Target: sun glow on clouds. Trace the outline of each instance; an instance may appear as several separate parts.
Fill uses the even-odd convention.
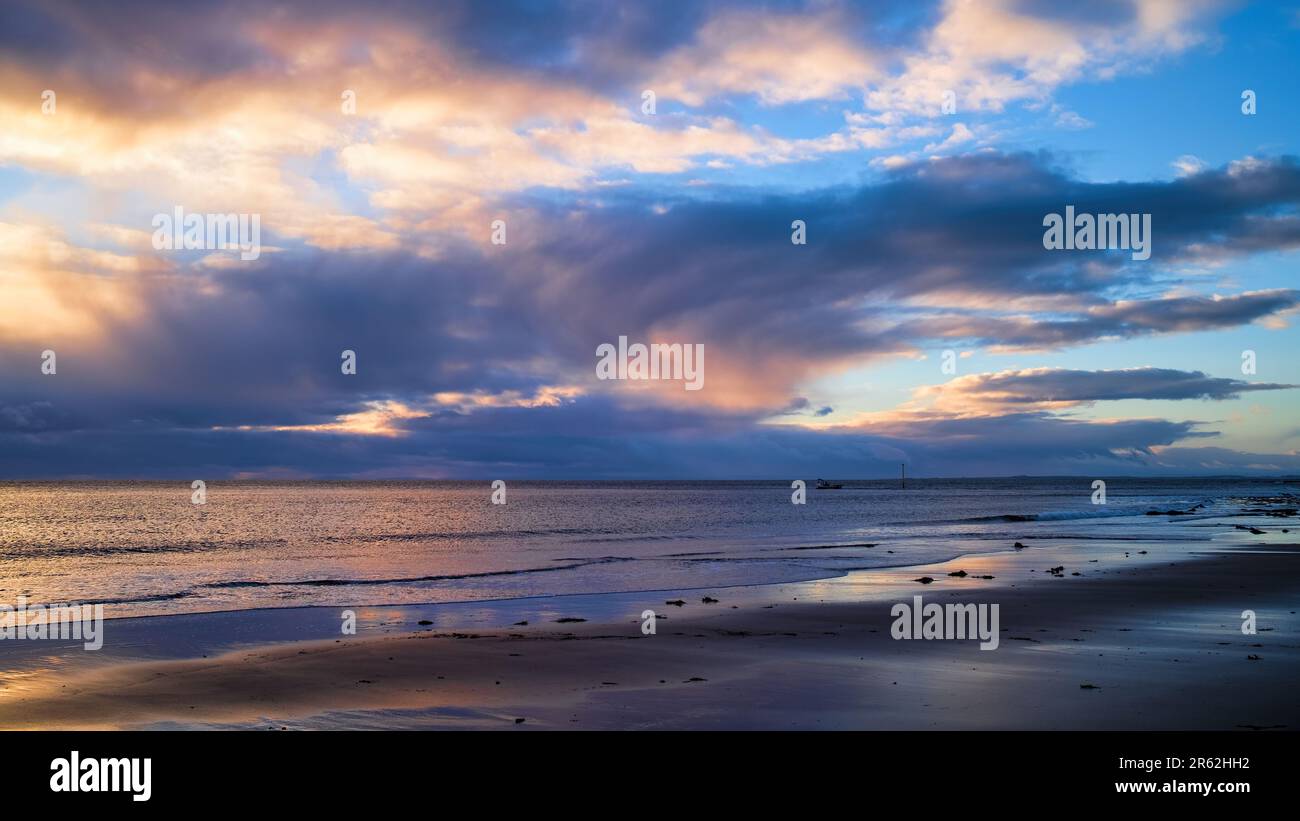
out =
[[[372,400],[364,403],[365,410],[342,415],[332,422],[319,424],[215,426],[214,430],[343,434],[356,436],[396,438],[409,435],[412,431],[401,423],[432,417],[435,412],[449,410],[468,413],[483,409],[559,407],[571,403],[585,392],[575,386],[544,386],[531,394],[513,390],[494,394],[482,391],[472,393],[440,392],[433,395],[423,408],[396,400]]]
[[[144,297],[133,284],[137,276],[160,267],[140,257],[78,247],[67,242],[57,230],[30,223],[23,225],[0,222],[0,292],[5,296],[0,302],[0,339],[48,342],[53,339],[98,337],[110,325],[127,322],[141,311]]]
[[[325,0],[310,14],[250,13],[209,3],[181,28],[167,18],[132,22],[106,51],[93,4],[68,3],[59,16],[74,47],[37,56],[0,50],[0,170],[19,169],[20,186],[0,211],[0,342],[60,349],[60,357],[134,391],[120,413],[195,429],[275,434],[320,448],[310,434],[377,440],[425,436],[446,423],[485,437],[502,416],[581,434],[654,414],[669,434],[708,428],[865,429],[903,437],[1011,415],[1056,424],[1093,402],[1147,397],[1138,381],[1158,379],[1164,398],[1232,399],[1250,390],[1279,403],[1293,378],[1251,384],[1197,371],[1015,368],[921,386],[923,350],[979,347],[984,355],[1064,354],[1093,344],[1222,330],[1285,332],[1300,300],[1288,282],[1162,286],[1189,264],[1225,268],[1245,256],[1296,249],[1297,167],[1287,158],[1246,156],[1225,166],[1166,148],[1179,176],[1136,185],[1093,185],[1000,141],[1029,122],[1064,130],[1085,122],[1053,98],[1066,85],[1150,70],[1206,38],[1212,3],[1132,0],[1081,9],[1020,0],[947,0],[923,16],[903,5],[821,2],[771,8],[717,1],[668,17],[651,3],[592,25],[556,2],[554,30],[521,32],[515,15],[475,4],[424,9],[382,4],[363,13]],[[1034,235],[1045,203],[1081,192],[1099,200],[1149,198],[1148,209],[1194,200],[1205,213],[1160,220],[1159,258],[1143,271],[1102,258],[1043,257]],[[161,255],[149,246],[148,216],[182,203],[190,213],[260,212],[270,254],[251,266],[225,254]],[[678,383],[597,383],[592,374],[594,346],[624,334],[644,342],[703,344],[708,352],[704,390],[686,393]],[[817,385],[893,371],[872,405],[817,397]],[[1119,451],[1149,453],[1192,428],[1133,424]],[[321,372],[343,348],[359,349],[364,368],[353,382]],[[51,209],[46,187],[73,183],[83,211]],[[807,218],[811,241],[792,252],[786,226]],[[16,399],[0,392],[0,412],[44,395],[25,382]],[[497,218],[509,220],[509,245],[490,246],[487,227]],[[58,115],[40,113],[39,91],[59,89]],[[938,116],[946,91],[955,92],[958,117]],[[657,93],[658,112],[640,111],[642,89]],[[340,110],[344,90],[356,93],[355,113]],[[208,406],[234,394],[247,400],[214,410]],[[273,350],[282,354],[273,365],[249,360]],[[123,377],[104,365],[138,365]]]
[[[294,425],[244,425],[231,427],[215,426],[212,430],[224,430],[342,434],[359,436],[398,437],[407,435],[409,431],[400,426],[399,422],[428,417],[428,413],[394,400],[378,400],[365,402],[366,410],[339,416],[335,422],[318,424]]]
[[[844,21],[831,9],[822,13],[765,14],[753,11],[724,12],[704,24],[692,43],[666,55],[655,69],[648,87],[661,90],[662,95],[696,107],[724,94],[752,94],[768,105],[820,99],[846,99],[850,89],[860,88],[881,75],[880,57],[844,36],[839,29]]]
[[[471,393],[459,392],[441,392],[434,394],[433,399],[440,406],[468,412],[484,408],[529,408],[558,407],[572,402],[585,394],[585,390],[577,386],[542,386],[530,395],[517,391],[507,391],[495,394],[481,391]]]
[[[1195,16],[1192,9],[1147,1],[1123,31],[1019,14],[1008,4],[951,2],[930,37],[928,51],[903,61],[901,73],[891,73],[881,49],[847,38],[843,13],[833,5],[786,14],[724,9],[705,22],[691,41],[658,57],[638,83],[695,108],[727,95],[752,95],[771,106],[811,100],[838,100],[849,106],[846,127],[811,139],[784,139],[726,116],[683,113],[640,116],[636,101],[508,67],[469,62],[453,43],[428,39],[394,19],[249,20],[230,32],[238,43],[263,51],[264,59],[221,74],[175,73],[137,58],[108,93],[69,71],[56,79],[7,65],[0,103],[0,161],[90,181],[100,190],[125,192],[148,180],[148,189],[166,202],[185,201],[191,211],[230,212],[256,202],[274,232],[324,248],[390,248],[404,241],[418,246],[408,211],[421,211],[420,226],[468,230],[498,196],[539,186],[573,189],[589,184],[601,169],[622,167],[641,173],[676,173],[723,160],[762,165],[934,137],[934,125],[893,123],[880,109],[926,112],[945,90],[958,88],[964,107],[999,108],[1012,100],[1039,97],[1122,49],[1156,53],[1185,47],[1196,38],[1180,32]],[[290,169],[290,159],[327,157],[386,214],[351,214],[315,181]],[[45,116],[17,91],[52,84],[66,88],[57,117]],[[336,88],[355,89],[358,109],[351,117],[341,114]],[[956,147],[974,136],[962,122],[934,150]],[[852,95],[866,92],[871,114],[851,111]]]

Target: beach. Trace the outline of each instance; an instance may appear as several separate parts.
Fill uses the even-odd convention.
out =
[[[1294,683],[1300,671],[1300,542],[1288,518],[1238,516],[1204,523],[1209,534],[1203,542],[1047,540],[915,566],[871,568],[816,581],[358,609],[358,633],[330,638],[339,612],[325,607],[146,617],[108,624],[126,647],[89,663],[73,650],[13,661],[0,692],[0,726],[16,729],[202,728],[297,729],[791,729],[1190,729],[1262,731],[1300,726]],[[1000,607],[999,646],[986,651],[974,640],[898,640],[891,636],[891,607],[919,595],[929,602],[996,603]],[[1244,610],[1255,611],[1257,633],[1242,633]],[[643,611],[654,610],[654,633],[645,634]]]

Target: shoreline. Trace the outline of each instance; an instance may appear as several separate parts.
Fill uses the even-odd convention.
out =
[[[1003,549],[960,551],[940,561],[917,561],[844,569],[822,568],[827,574],[805,579],[684,587],[650,588],[626,591],[573,592],[463,600],[400,603],[314,604],[236,608],[187,612],[105,616],[104,626],[125,639],[107,643],[89,662],[111,658],[115,662],[194,657],[204,651],[220,652],[283,642],[333,638],[338,634],[341,611],[355,611],[357,634],[387,633],[396,620],[447,620],[448,625],[503,629],[513,624],[521,614],[541,610],[571,610],[588,620],[607,618],[624,603],[689,593],[725,591],[751,599],[764,599],[768,590],[826,583],[863,574],[911,573],[969,559],[1016,555],[1022,551],[1009,547]],[[1249,520],[1271,529],[1262,535],[1272,542],[1284,542],[1291,537],[1265,518],[1240,515],[1200,518],[1201,526],[1221,528],[1200,539],[1091,536],[1049,537],[1023,534],[1025,554],[1085,542],[1081,549],[1095,550],[1106,547],[1137,555],[1149,553],[1147,549],[1194,545],[1210,550],[1241,549],[1240,520]],[[0,675],[22,671],[25,658],[59,656],[69,665],[87,662],[78,640],[0,641]],[[880,542],[793,548],[802,550],[884,546]],[[199,640],[179,647],[166,639],[179,631]],[[1192,553],[1183,549],[1176,557],[1185,561]],[[567,603],[571,606],[550,608],[544,605]],[[223,629],[231,635],[220,639]]]
[[[1063,728],[1174,729],[1300,726],[1299,711],[1287,694],[1300,669],[1299,621],[1294,612],[1300,585],[1300,545],[1246,538],[1239,531],[1189,550],[1185,542],[1056,544],[996,553],[968,554],[946,562],[857,571],[817,581],[698,589],[719,602],[707,605],[684,589],[357,609],[358,635],[321,639],[322,623],[292,617],[338,609],[314,607],[137,617],[136,623],[175,635],[186,619],[239,628],[235,635],[209,638],[221,653],[194,653],[203,636],[160,648],[140,639],[143,660],[118,650],[89,665],[11,672],[0,691],[0,726],[12,728],[208,727],[697,728]],[[1002,606],[1000,648],[990,652],[963,641],[893,641],[888,607],[918,594],[930,601],[990,601]],[[1260,634],[1245,637],[1228,617],[1248,606],[1259,612]],[[641,635],[641,609],[656,610],[656,635]],[[281,633],[257,636],[249,628],[277,620]],[[1083,576],[1050,576],[1046,569],[1063,564]],[[914,581],[924,572],[937,580],[925,586]],[[680,607],[663,602],[690,598]]]

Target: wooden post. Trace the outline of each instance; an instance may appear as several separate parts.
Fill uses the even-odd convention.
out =
[[[905,463],[900,463],[900,472],[902,487],[904,490],[906,486],[905,479]]]

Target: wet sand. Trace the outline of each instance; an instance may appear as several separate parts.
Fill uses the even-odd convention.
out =
[[[1300,712],[1294,689],[1300,668],[1300,547],[1274,535],[1269,539],[1200,547],[1165,543],[1050,544],[927,566],[864,571],[818,582],[619,596],[611,600],[625,615],[555,599],[513,603],[528,625],[456,629],[389,618],[389,633],[260,645],[203,658],[105,663],[50,669],[0,688],[0,727],[28,729],[230,727],[289,729],[331,728],[578,729],[1209,729],[1298,728]],[[919,594],[927,601],[1000,604],[1000,647],[981,651],[977,640],[903,641],[891,639],[891,606]],[[640,612],[649,607],[659,615],[655,635],[643,635]],[[1256,611],[1259,633],[1243,636],[1241,612]],[[576,618],[605,614],[581,622],[559,622],[565,612]],[[148,619],[146,625],[166,629],[166,619]]]

